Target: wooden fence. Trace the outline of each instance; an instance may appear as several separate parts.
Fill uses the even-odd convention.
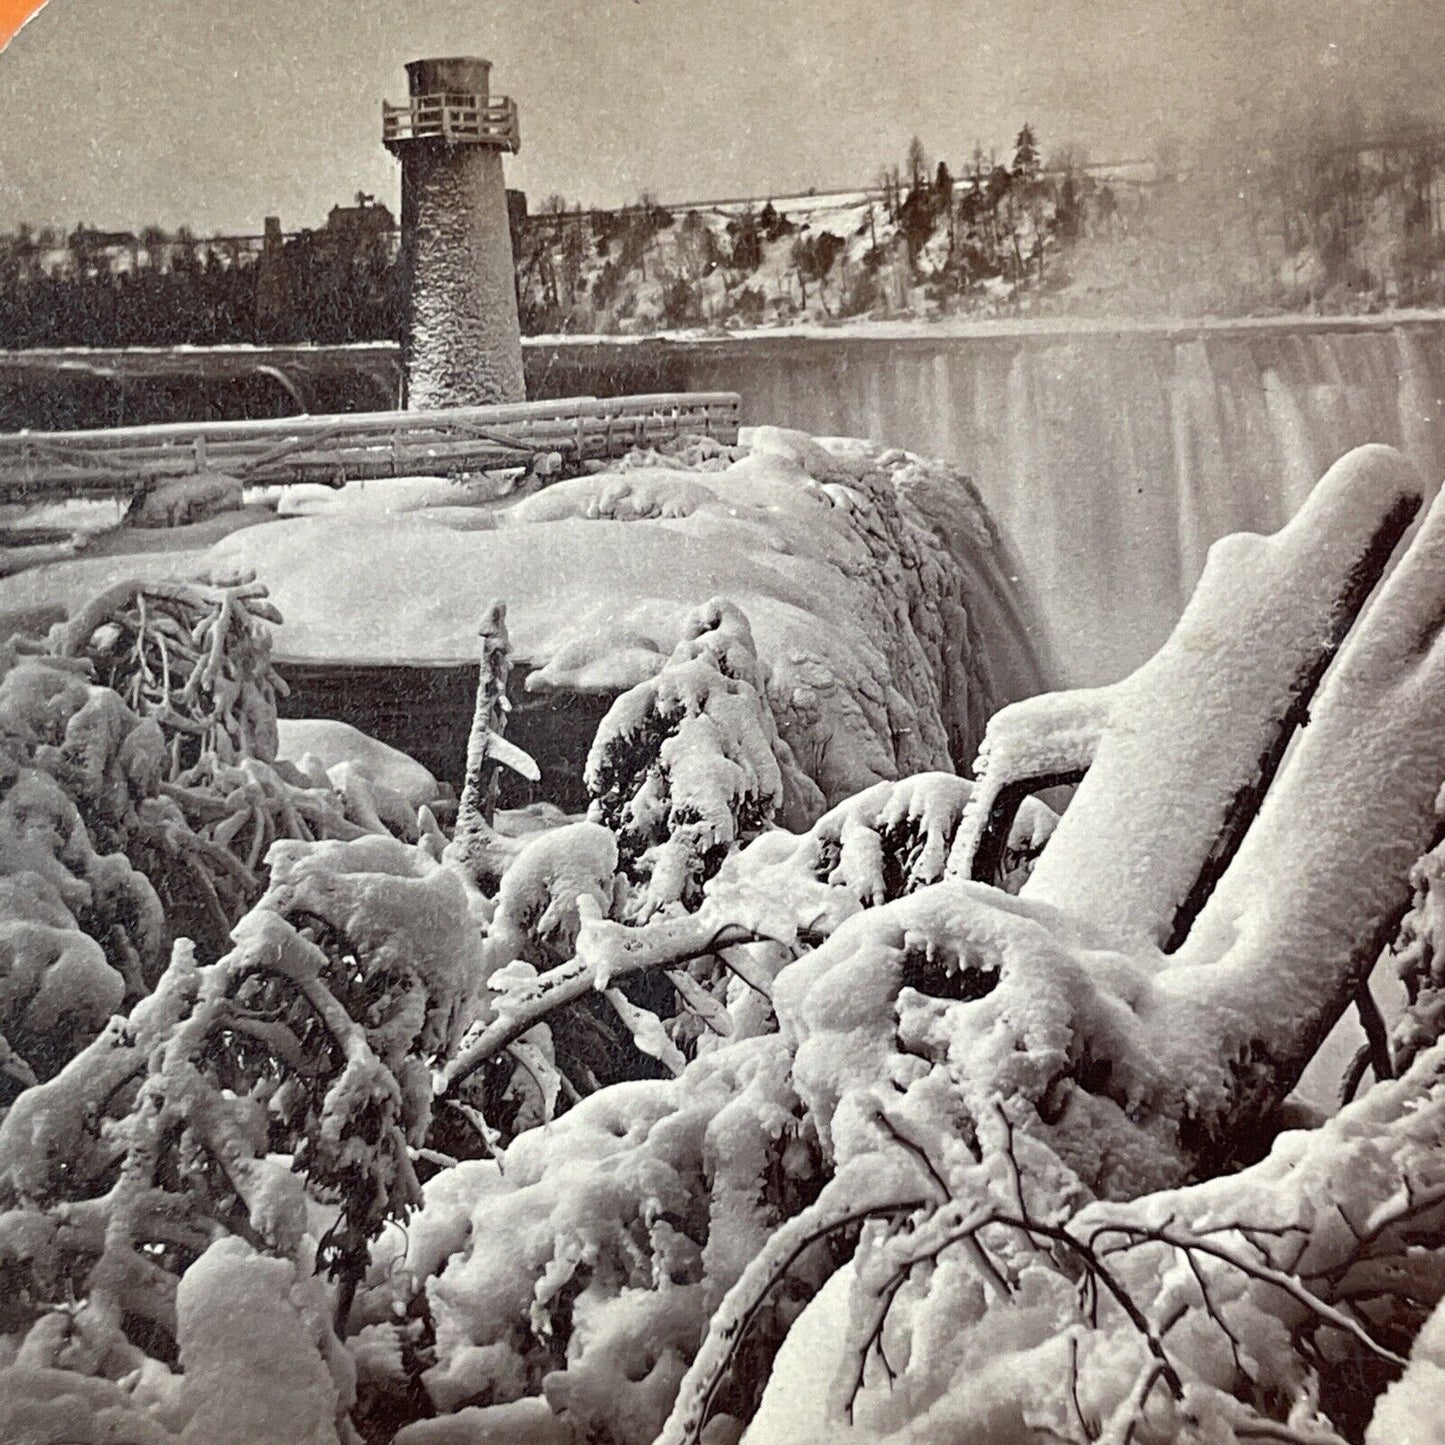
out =
[[[424,412],[388,412],[141,426],[85,431],[0,433],[0,502],[19,503],[140,494],[169,479],[207,472],[224,473],[251,485],[315,482],[336,486],[352,480],[420,475],[453,476],[528,464],[555,453],[565,465],[614,456],[700,434],[729,445],[737,439],[740,403],[737,393],[671,393],[606,399],[588,397]]]

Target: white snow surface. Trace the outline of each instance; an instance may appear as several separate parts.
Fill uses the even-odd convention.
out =
[[[819,443],[800,434],[758,427],[735,449],[703,448],[698,462],[637,456],[609,472],[563,481],[529,495],[454,507],[432,481],[420,489],[433,505],[398,514],[365,493],[341,495],[318,515],[235,533],[206,554],[211,567],[256,570],[285,619],[276,639],[278,657],[376,662],[470,662],[475,656],[475,617],[491,597],[507,597],[513,650],[531,692],[620,692],[656,674],[681,639],[688,612],[714,597],[727,598],[747,616],[767,675],[767,694],[781,734],[831,802],[880,779],[966,762],[993,706],[1038,688],[1041,670],[1004,584],[1000,542],[967,480],[947,467],[859,442]]]
[[[1354,450],[1329,470],[1289,525],[1273,536],[1233,535],[1216,543],[1190,604],[1166,643],[1150,661],[1113,687],[1031,699],[992,718],[979,763],[986,783],[975,805],[979,807],[1008,779],[1087,765],[1088,775],[1028,885],[1028,894],[1142,940],[1160,942],[1241,789],[1251,782],[1272,733],[1286,714],[1301,674],[1329,634],[1333,609],[1385,516],[1396,503],[1420,498],[1422,479],[1389,447]]]
[[[741,1445],[765,1445],[769,1442],[786,1442],[790,1445],[828,1445],[839,1436],[838,1422],[830,1418],[828,1408],[832,1383],[829,1371],[819,1363],[840,1358],[845,1345],[854,1273],[847,1265],[837,1271],[809,1304],[785,1338],[758,1409],[742,1438]]]
[[[258,1255],[238,1237],[215,1242],[182,1279],[176,1298],[183,1379],[182,1408],[190,1416],[180,1436],[182,1445],[337,1445],[339,1412],[351,1403],[350,1359],[331,1336],[329,1293],[318,1279],[298,1279],[292,1262]]]
[[[1366,1445],[1436,1445],[1445,1419],[1445,1302],[1436,1307],[1415,1339],[1408,1365],[1403,1375],[1389,1387],[1378,1402],[1366,1436]]]
[[[278,719],[278,756],[301,766],[306,758],[314,758],[327,772],[349,763],[365,775],[370,782],[391,790],[415,808],[433,802],[439,795],[438,784],[428,769],[408,755],[343,722],[324,719]]]

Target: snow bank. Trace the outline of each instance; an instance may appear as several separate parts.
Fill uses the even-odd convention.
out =
[[[21,1445],[167,1445],[175,1445],[175,1436],[133,1404],[131,1395],[111,1380],[83,1375],[67,1369],[16,1365],[0,1370],[0,1438]]]
[[[475,617],[491,597],[507,597],[512,646],[532,692],[618,693],[655,675],[682,638],[686,614],[713,597],[727,598],[745,614],[753,632],[779,730],[829,801],[905,773],[966,763],[994,706],[1038,687],[1040,668],[1020,620],[1009,613],[998,538],[967,479],[943,465],[858,442],[822,445],[800,434],[759,427],[735,450],[702,444],[687,458],[634,457],[608,472],[561,482],[533,495],[398,512],[345,503],[318,515],[233,534],[210,551],[210,566],[255,568],[286,619],[276,638],[280,657],[395,663],[416,660],[471,662],[475,654]]]
[[[354,511],[365,513],[406,513],[442,506],[470,506],[493,495],[499,489],[490,481],[468,482],[428,476],[355,480],[339,488],[312,483],[304,483],[259,489],[261,494],[274,496],[276,513],[283,518]]]
[[[970,814],[976,833],[988,801],[1010,780],[1088,768],[1088,774],[1029,885],[1029,892],[1079,917],[1094,919],[1128,936],[1164,944],[1175,918],[1246,790],[1256,786],[1278,737],[1297,720],[1291,710],[1307,704],[1319,672],[1354,615],[1346,600],[1358,587],[1364,561],[1385,542],[1386,556],[1422,496],[1422,482],[1397,451],[1379,446],[1356,449],[1330,468],[1291,523],[1275,535],[1234,534],[1216,543],[1193,597],[1169,638],[1152,659],[1115,686],[1030,699],[990,720],[979,764],[984,784]],[[966,859],[954,868],[967,876]]]

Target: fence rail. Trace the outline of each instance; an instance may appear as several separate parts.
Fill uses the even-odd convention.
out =
[[[387,412],[242,421],[168,424],[66,432],[24,432],[0,435],[0,503],[21,503],[142,494],[163,481],[210,471],[233,476],[251,485],[315,482],[336,486],[352,480],[423,475],[451,476],[523,465],[552,452],[571,463],[617,457],[634,448],[654,446],[701,434],[728,445],[737,440],[740,403],[737,393],[668,393],[607,399],[583,398],[424,412]]]

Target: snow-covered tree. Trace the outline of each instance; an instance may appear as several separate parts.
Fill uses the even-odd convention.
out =
[[[589,815],[616,834],[623,867],[644,886],[629,911],[642,920],[673,903],[695,908],[705,884],[733,848],[759,834],[782,802],[784,782],[776,757],[783,746],[766,701],[748,620],[727,601],[715,600],[689,618],[676,652],[655,678],[622,695],[603,721],[587,763],[586,780],[593,802]]]
[[[154,991],[126,1017],[117,1017],[52,1079],[26,1090],[0,1124],[0,1256],[10,1285],[7,1328],[47,1339],[47,1363],[78,1347],[104,1372],[128,1370],[148,1354],[166,1359],[177,1336],[177,1282],[211,1244],[232,1234],[261,1250],[327,1271],[339,1281],[336,1316],[344,1322],[370,1239],[421,1199],[411,1153],[424,1140],[430,1112],[429,1068],[450,1053],[481,977],[479,940],[470,927],[462,882],[425,853],[384,837],[347,843],[276,845],[269,893],[236,929],[234,948],[215,964],[198,966],[189,945],[180,943]],[[320,1232],[308,1235],[311,1210],[319,1210]]]
[[[588,764],[593,816],[515,838],[481,815],[482,769],[467,813],[487,849],[451,846],[427,815],[413,843],[378,834],[272,845],[265,891],[213,963],[180,942],[157,980],[62,1067],[21,1091],[0,1125],[0,1427],[56,1445],[86,1412],[122,1440],[195,1440],[217,1410],[245,1438],[495,1442],[1110,1441],[1390,1441],[1437,1402],[1445,1260],[1445,1043],[1440,1036],[1441,781],[1445,779],[1445,508],[1395,452],[1377,446],[1342,459],[1280,534],[1217,543],[1186,614],[1154,659],[1116,686],[1030,699],[993,716],[973,781],[939,770],[883,781],[825,807],[779,733],[787,659],[766,666],[745,614],[720,600],[694,614],[676,650],[608,714]],[[159,726],[125,710],[131,750],[81,747],[125,706],[65,662],[16,660],[0,691],[25,766],[59,783],[65,749],[98,817],[165,767]],[[906,461],[883,483],[876,454],[761,433],[858,515],[880,518],[909,491]],[[1326,1034],[1353,1004],[1366,1018],[1370,1047],[1332,1117],[1293,1094]],[[62,826],[42,826],[25,854],[81,926],[97,866]],[[506,651],[499,610],[488,614],[476,757],[494,746]],[[1366,982],[1383,949],[1406,986],[1406,1009],[1387,1029]],[[265,1338],[248,1339],[216,1306],[227,1289],[257,1312]],[[915,529],[878,524],[877,548],[927,561]],[[244,1387],[272,1370],[287,1416],[280,1422]],[[1031,795],[1067,783],[1077,789],[1060,817]],[[917,507],[948,511],[919,474]]]

